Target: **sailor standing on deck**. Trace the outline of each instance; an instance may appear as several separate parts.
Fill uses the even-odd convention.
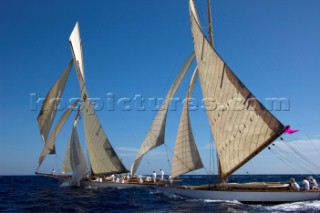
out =
[[[157,175],[155,171],[154,170],[152,174],[153,178],[153,182],[155,183],[156,181],[156,177]]]
[[[161,168],[160,170],[161,178],[162,181],[164,178],[164,172]]]

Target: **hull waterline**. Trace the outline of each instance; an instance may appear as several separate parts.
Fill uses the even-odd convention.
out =
[[[236,200],[243,203],[285,203],[292,202],[305,201],[320,200],[320,191],[301,191],[297,192],[289,191],[246,191],[247,190],[239,191],[230,191],[208,190],[203,190],[187,188],[178,187],[162,186],[156,186],[157,190],[164,193],[174,194],[189,198],[198,199],[224,200],[228,201],[232,200]]]

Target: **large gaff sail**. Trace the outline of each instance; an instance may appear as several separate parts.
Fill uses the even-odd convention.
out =
[[[56,138],[60,132],[66,121],[69,117],[71,113],[79,102],[77,101],[67,109],[60,118],[54,129],[50,135],[48,139],[46,144],[45,144],[43,149],[40,155],[39,160],[39,166],[41,165],[45,157],[50,154],[55,154],[55,142]]]
[[[78,115],[76,119],[76,121],[75,119],[70,139],[64,161],[63,171],[68,172],[73,172],[71,181],[72,183],[76,183],[78,184],[82,178],[86,175],[87,171],[87,165],[86,161],[85,156],[81,148],[81,147],[77,131],[76,129],[78,120]]]
[[[180,120],[176,142],[175,146],[172,166],[171,173],[172,179],[178,176],[186,173],[203,167],[203,166],[194,138],[190,121],[189,112],[188,108],[190,99],[192,95],[194,88],[196,79],[198,75],[197,67],[194,72],[192,77],[184,104]]]
[[[144,154],[157,147],[163,144],[164,140],[166,120],[167,113],[169,105],[177,90],[181,82],[193,60],[195,56],[193,52],[187,59],[183,66],[180,70],[178,75],[171,87],[160,108],[145,138],[145,139],[140,148],[136,158],[131,168],[131,174],[134,175],[142,159]]]
[[[82,54],[81,58],[77,58],[77,54],[73,54],[74,60],[78,64],[75,64],[81,92],[82,102],[82,113],[88,153],[92,170],[94,174],[105,174],[120,173],[124,173],[128,171],[124,166],[111,145],[95,113],[94,107],[94,103],[90,100],[86,86],[83,77],[83,70],[79,64],[83,64],[82,59]],[[77,43],[80,39],[71,40],[74,38],[70,36],[70,40],[71,48],[72,52],[75,52],[74,46],[76,47],[81,46]],[[74,30],[79,31],[77,23],[73,32],[71,35],[76,31]]]
[[[220,175],[221,181],[225,181],[227,177],[261,151],[279,136],[282,134],[284,126],[265,108],[234,74],[227,65],[212,47],[205,37],[201,30],[195,7],[194,2],[189,0],[192,33],[194,41],[194,46],[199,73],[202,91],[207,109],[207,113],[210,124],[211,131],[214,137],[220,162]]]
[[[41,109],[39,114],[37,118],[41,136],[42,136],[43,142],[43,143],[47,143],[47,138],[51,128],[56,112],[58,106],[63,92],[65,87],[66,82],[68,78],[72,64],[72,59],[63,73],[51,88],[48,93],[44,101]]]

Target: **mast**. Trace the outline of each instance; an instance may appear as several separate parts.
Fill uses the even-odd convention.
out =
[[[213,33],[212,18],[211,11],[210,0],[207,1],[208,13],[208,22],[209,30],[208,35],[209,33],[209,41],[212,47],[214,47]]]

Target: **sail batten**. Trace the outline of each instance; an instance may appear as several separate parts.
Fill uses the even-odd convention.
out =
[[[255,97],[236,76],[215,50],[211,46],[209,41],[205,37],[202,31],[198,20],[194,3],[190,0],[190,11],[191,25],[197,64],[199,72],[201,88],[205,101],[207,107],[213,103],[217,106],[213,109],[206,108],[211,130],[216,144],[220,166],[220,174],[222,181],[261,151],[279,136],[281,135],[284,127]]]
[[[190,99],[192,95],[194,88],[196,79],[198,75],[197,67],[194,72],[190,83],[185,102],[184,103],[179,125],[174,152],[171,173],[172,178],[174,178],[181,175],[195,170],[203,167],[203,166],[194,138],[190,121],[189,113],[188,108]]]
[[[47,139],[55,116],[59,103],[63,92],[70,72],[72,65],[73,61],[72,58],[67,67],[59,78],[55,83],[50,89],[44,101],[41,109],[37,118],[38,124],[43,141],[44,145],[45,144],[47,143]]]
[[[187,59],[183,66],[180,70],[177,77],[170,88],[157,114],[153,121],[153,122],[139,150],[136,158],[131,168],[131,174],[134,175],[144,155],[151,150],[163,144],[164,140],[166,121],[167,114],[169,105],[177,90],[180,84],[192,62],[195,56],[194,51]]]

